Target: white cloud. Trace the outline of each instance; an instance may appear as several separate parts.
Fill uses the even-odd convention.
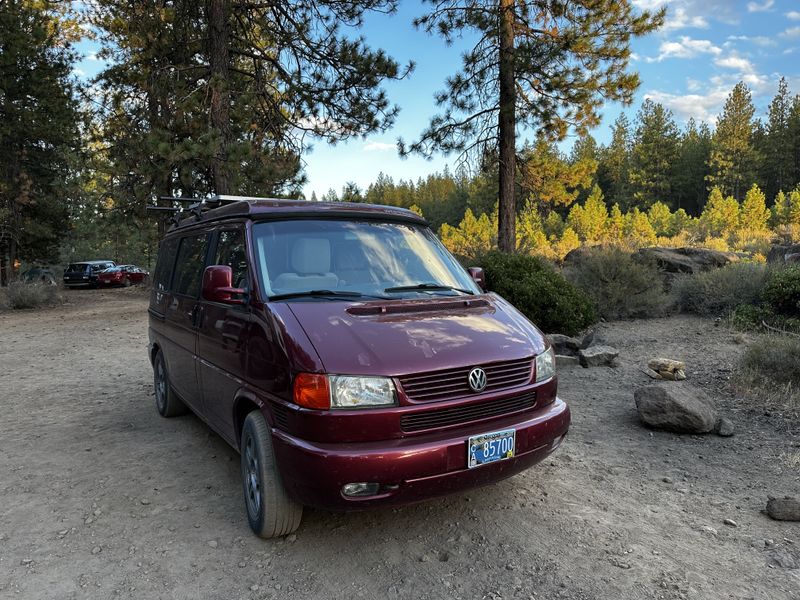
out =
[[[800,37],[800,25],[795,27],[789,28],[784,31],[780,34],[781,37],[790,38],[795,38]]]
[[[376,142],[370,142],[363,145],[363,151],[368,152],[383,152],[393,150],[397,148],[397,145],[392,143]]]
[[[692,58],[702,54],[710,54],[716,56],[722,54],[722,49],[714,45],[710,40],[698,40],[690,38],[687,36],[682,36],[679,41],[666,41],[661,44],[659,48],[659,55],[654,58],[646,58],[647,62],[659,62],[669,58]]]
[[[774,0],[764,0],[764,2],[760,4],[754,1],[748,2],[747,7],[747,12],[765,12],[771,10],[774,4]]]
[[[800,20],[800,11],[791,11],[785,14],[786,17],[791,20]]]
[[[747,73],[751,73],[755,71],[753,64],[748,59],[738,56],[729,56],[718,58],[714,61],[714,64],[720,67],[734,69]]]
[[[772,47],[777,45],[777,42],[773,39],[766,36],[753,36],[740,35],[736,36],[729,36],[727,39],[731,41],[743,41],[750,42],[756,45],[763,47]]]
[[[648,92],[645,97],[661,104],[673,111],[679,117],[687,121],[690,117],[713,124],[730,90],[722,89],[716,89],[707,93],[680,95],[657,91]]]
[[[697,28],[704,29],[709,26],[708,22],[703,15],[690,15],[685,8],[678,7],[673,11],[669,12],[662,28],[663,31],[675,30],[687,28]]]

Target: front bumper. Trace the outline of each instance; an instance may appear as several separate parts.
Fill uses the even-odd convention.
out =
[[[381,442],[334,444],[309,442],[292,436],[278,429],[273,429],[273,445],[284,485],[291,496],[301,504],[336,510],[351,510],[379,506],[403,505],[495,482],[516,474],[536,464],[557,448],[569,429],[570,411],[565,402],[557,398],[554,402],[533,412],[495,420],[483,425],[474,425],[454,431],[440,432]],[[472,469],[467,468],[467,438],[472,435],[510,428],[516,429],[516,456]],[[345,483],[374,482],[381,484],[381,493],[366,497],[346,497],[340,492]]]

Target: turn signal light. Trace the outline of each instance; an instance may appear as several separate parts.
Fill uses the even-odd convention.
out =
[[[330,392],[327,376],[321,374],[301,373],[295,377],[293,392],[294,402],[298,405],[307,408],[321,410],[326,410],[330,409]]]

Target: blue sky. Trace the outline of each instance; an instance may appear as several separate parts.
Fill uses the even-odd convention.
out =
[[[648,96],[671,109],[680,124],[692,117],[713,124],[734,84],[743,79],[751,89],[759,114],[764,112],[775,93],[780,76],[787,76],[792,94],[800,93],[800,0],[632,0],[639,8],[650,9],[666,5],[669,11],[663,30],[633,43],[633,67],[640,72],[642,83],[633,106],[626,108],[613,104],[605,106],[603,124],[592,133],[601,143],[608,142],[610,125],[624,109],[632,118],[639,103]],[[383,48],[402,64],[412,59],[417,67],[409,78],[386,86],[391,101],[400,106],[401,111],[393,128],[384,133],[331,146],[318,141],[304,159],[308,183],[304,191],[309,198],[313,190],[319,197],[331,187],[339,193],[346,182],[353,181],[363,189],[382,171],[396,179],[416,179],[453,164],[454,157],[435,156],[430,162],[421,157],[399,158],[396,149],[398,136],[408,141],[416,139],[436,110],[432,94],[444,87],[445,78],[458,70],[462,48],[457,44],[448,48],[441,39],[430,36],[412,26],[412,19],[425,11],[419,0],[402,1],[395,15],[373,15],[367,20],[363,33],[371,46]],[[78,47],[85,57],[77,67],[79,77],[92,77],[102,66],[95,56],[97,45],[87,40]]]

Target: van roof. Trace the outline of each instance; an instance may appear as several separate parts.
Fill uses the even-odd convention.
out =
[[[214,202],[224,201],[223,205],[194,213],[190,213],[170,228],[170,232],[187,227],[191,225],[236,218],[248,218],[256,220],[295,218],[358,218],[382,220],[401,220],[427,225],[425,219],[412,211],[404,208],[371,204],[340,202],[318,202],[302,200],[295,200],[225,196],[218,196],[207,199],[206,203],[213,206]]]

